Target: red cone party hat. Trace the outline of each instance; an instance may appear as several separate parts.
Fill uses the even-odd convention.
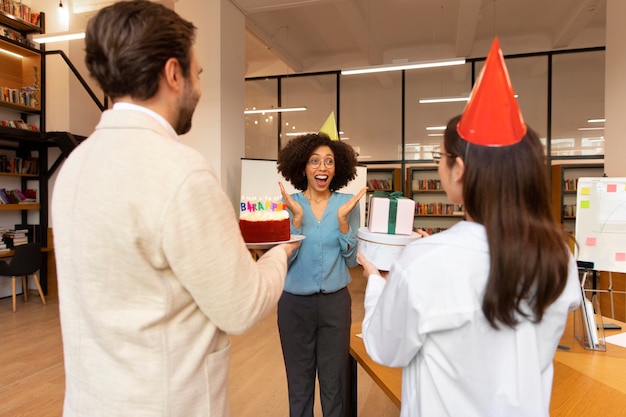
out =
[[[519,142],[524,137],[527,129],[517,102],[500,47],[497,36],[493,42],[492,46],[483,68],[473,88],[468,102],[465,108],[460,121],[457,126],[457,131],[462,138],[469,142],[477,145],[498,147],[512,145]]]

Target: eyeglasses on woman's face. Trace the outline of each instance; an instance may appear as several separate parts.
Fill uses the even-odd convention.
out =
[[[448,152],[443,152],[439,149],[435,149],[437,150],[432,151],[432,155],[433,161],[438,165],[441,160],[443,155],[453,158],[455,156]]]
[[[323,160],[319,158],[313,157],[308,162],[311,167],[315,168],[319,168],[322,162],[323,162],[326,168],[330,168],[333,167],[335,162],[333,158],[327,158]]]

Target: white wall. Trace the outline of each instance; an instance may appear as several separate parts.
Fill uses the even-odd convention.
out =
[[[198,27],[197,50],[203,70],[201,77],[203,95],[197,107],[193,121],[193,129],[181,139],[202,153],[216,170],[224,190],[230,198],[234,211],[238,212],[241,164],[240,160],[244,155],[244,120],[243,115],[245,96],[244,84],[245,72],[245,20],[243,14],[229,0],[211,1],[194,0],[184,1],[180,0],[174,4],[176,11],[185,18],[191,21]]]
[[[626,125],[626,73],[626,26],[623,22],[626,18],[626,0],[607,0],[606,58],[605,97],[605,173],[611,177],[626,177]]]

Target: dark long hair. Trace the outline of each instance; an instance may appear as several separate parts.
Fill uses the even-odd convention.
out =
[[[105,94],[114,100],[119,97],[129,95],[134,98],[145,100],[154,96],[158,89],[160,75],[168,59],[174,58],[178,60],[184,77],[188,77],[190,72],[191,47],[195,41],[195,25],[181,18],[176,12],[160,4],[145,0],[121,1],[100,10],[88,23],[86,32],[85,47],[86,56],[85,61],[91,76],[95,78]]]
[[[335,163],[335,174],[329,186],[330,191],[335,191],[341,189],[356,177],[356,172],[357,160],[355,151],[352,147],[344,142],[331,140],[328,135],[321,133],[314,133],[300,136],[289,141],[279,153],[277,163],[277,169],[295,188],[301,191],[305,191],[308,185],[307,178],[304,173],[309,159],[314,150],[321,146],[328,146],[333,152]]]
[[[498,328],[498,323],[513,327],[517,324],[519,317],[525,317],[535,322],[540,322],[546,309],[559,297],[566,285],[570,255],[567,234],[553,221],[549,190],[548,169],[543,147],[536,133],[530,127],[521,141],[513,145],[501,147],[480,146],[468,143],[459,136],[456,129],[460,115],[449,121],[444,138],[444,144],[446,151],[463,159],[465,164],[463,183],[463,203],[468,216],[485,227],[490,253],[490,270],[482,306],[485,316],[494,328]],[[454,158],[446,158],[450,166],[454,163]]]

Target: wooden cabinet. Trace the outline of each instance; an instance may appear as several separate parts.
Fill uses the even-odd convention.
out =
[[[7,230],[14,228],[16,224],[37,225],[37,236],[33,235],[32,239],[41,242],[43,247],[47,245],[48,206],[48,188],[46,171],[48,167],[48,143],[45,132],[45,103],[44,94],[45,70],[44,47],[39,46],[30,39],[30,35],[44,32],[44,14],[32,13],[24,4],[13,2],[4,2],[0,11],[0,122],[0,187],[9,190],[18,189],[23,192],[28,189],[35,190],[36,196],[35,201],[26,203],[0,203],[0,225]],[[40,272],[43,290],[47,291],[46,268],[45,263]]]
[[[552,179],[552,191],[552,210],[555,221],[561,223],[566,231],[573,234],[575,229],[577,189],[578,178],[583,177],[601,177],[604,173],[604,164],[593,164],[565,164],[553,165],[551,173]]]
[[[449,201],[438,177],[437,166],[407,167],[406,196],[413,199],[416,203],[416,208],[414,228],[421,228],[432,234],[448,228],[463,219],[464,215],[462,206],[458,204],[454,204]]]

